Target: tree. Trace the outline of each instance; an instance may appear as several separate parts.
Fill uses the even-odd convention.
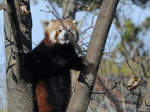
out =
[[[72,19],[72,20],[75,19],[76,5],[76,0],[64,0],[63,3],[63,18]]]
[[[5,24],[4,29],[5,33],[6,55],[6,59],[7,77],[6,75],[7,83],[7,99],[8,107],[7,107],[9,112],[33,112],[33,100],[32,85],[26,83],[21,80],[21,74],[23,74],[23,57],[19,54],[29,52],[31,49],[32,48],[31,43],[31,32],[32,24],[31,17],[29,0],[5,0],[5,4],[7,5],[7,9],[5,13]]]
[[[139,44],[139,40],[134,37],[142,36],[138,34],[143,31],[141,31],[141,28],[136,28],[140,26],[134,25],[134,22],[129,19],[125,19],[127,20],[123,23],[122,17],[120,18],[116,13],[114,20],[115,18],[115,22],[119,17],[120,21],[119,22],[125,27],[121,28],[123,27],[118,28],[120,30],[124,32],[121,34],[121,43],[117,46],[116,47],[111,56],[111,52],[109,53],[105,52],[104,54],[107,55],[107,53],[110,57],[109,59],[103,58],[102,62],[101,63],[101,69],[103,73],[99,73],[104,74],[106,79],[108,76],[105,75],[111,75],[111,77],[114,77],[113,74],[119,74],[119,76],[121,76],[127,73],[127,74],[132,75],[136,73],[137,74],[142,76],[139,76],[143,78],[142,74],[143,75],[146,76],[149,75],[149,64],[150,66],[149,56],[148,52],[144,51],[143,47],[144,47],[143,43],[141,43],[141,47]],[[6,37],[6,43],[7,41],[6,48],[7,54],[11,54],[11,56],[7,55],[7,65],[12,65],[7,68],[8,74],[12,74],[10,76],[12,77],[14,82],[16,80],[18,85],[20,85],[19,75],[16,75],[17,72],[15,71],[16,67],[21,68],[17,66],[19,65],[14,64],[16,60],[20,62],[20,57],[16,54],[18,53],[18,49],[13,39],[13,34],[11,34],[11,41],[9,41],[10,39]],[[75,7],[76,8],[71,11],[91,11],[99,8],[101,6],[100,2],[103,0],[78,0]],[[150,0],[121,0],[122,1],[121,3],[129,2],[128,3],[124,5],[134,5],[132,4],[139,6],[144,9],[145,5],[146,7],[150,1]],[[146,96],[144,93],[143,89],[139,89],[142,91],[142,96],[140,96],[141,98],[146,97],[143,99],[145,100],[138,100],[137,99],[135,103],[133,102],[132,104],[137,106],[131,106],[137,109],[137,112],[141,102],[142,103],[145,104],[149,98],[144,96]],[[115,62],[116,56],[119,51],[125,59],[121,63],[117,63]],[[109,90],[108,84],[106,90],[104,88],[105,93],[104,95],[106,95],[110,100],[109,95],[110,97],[109,93],[113,95],[113,91],[108,91],[107,93],[107,90]],[[118,99],[118,97],[113,96],[114,99],[116,99],[117,103],[120,103],[121,110],[122,109],[121,104],[122,106],[122,100]],[[67,3],[64,1],[68,1],[68,0],[51,0],[56,2],[58,1],[59,5],[63,6],[61,2]],[[94,4],[91,10],[87,10],[89,5],[92,1]],[[149,28],[149,18],[147,18],[148,21],[143,24],[144,26]],[[8,10],[5,10],[10,13],[7,7],[3,7],[0,3],[0,9],[1,7]],[[8,33],[13,33],[8,30],[4,31],[7,32],[7,37],[10,37]],[[128,98],[127,100],[125,96],[125,104],[129,105],[128,104]],[[139,50],[136,47],[136,52],[134,46],[136,46],[139,45],[140,46]],[[118,24],[119,26],[118,21],[114,24],[117,27]],[[146,103],[145,107],[146,105],[149,109],[149,103]],[[73,14],[71,18],[72,19],[74,18],[75,14],[71,13]],[[118,9],[119,13],[123,13],[122,11]],[[124,87],[129,94],[130,91],[127,90],[125,86]],[[67,10],[67,15],[68,15],[70,10]],[[120,108],[116,105],[119,105],[114,103],[116,107]],[[126,73],[121,71],[123,70],[124,71],[125,69]],[[136,92],[136,93],[141,95],[141,93]],[[148,90],[147,95],[149,95],[149,91]],[[103,95],[97,95],[98,96],[102,96],[103,98]],[[116,91],[116,88],[112,89]],[[10,94],[14,92],[11,92],[7,94]],[[147,80],[148,84],[150,81]],[[9,23],[7,22],[5,26]],[[126,94],[122,92],[121,94]],[[26,10],[22,11],[24,12],[25,11],[26,13]],[[146,69],[146,72],[143,70]],[[11,0],[7,0],[5,1],[9,1]],[[8,28],[6,27],[6,29],[10,29]],[[146,31],[144,30],[144,32],[148,32]],[[108,73],[104,73],[105,71]],[[127,106],[124,108],[128,108]],[[71,1],[73,1],[74,0],[69,0]],[[9,77],[6,78],[10,79]],[[23,8],[24,9],[22,6],[21,9]],[[64,16],[64,17],[68,17],[66,16]],[[13,52],[13,53],[10,52],[14,51]],[[18,99],[14,100],[17,101],[17,100]],[[102,100],[101,103],[103,103]],[[123,43],[124,45],[121,44]],[[117,68],[117,73],[116,71]],[[98,78],[100,77],[99,75]],[[144,78],[145,81],[145,76]],[[124,78],[123,81],[125,80]],[[10,85],[13,83],[9,84]],[[125,84],[127,83],[122,83]],[[101,85],[103,84],[98,84]],[[15,105],[14,103],[13,106]]]
[[[86,112],[87,110],[93,88],[95,81],[97,72],[102,56],[105,44],[109,30],[113,17],[116,8],[119,0],[104,0],[102,3],[101,9],[95,26],[92,35],[88,49],[86,59],[87,69],[80,74],[79,80],[76,86],[75,91],[72,96],[68,107],[67,112]]]

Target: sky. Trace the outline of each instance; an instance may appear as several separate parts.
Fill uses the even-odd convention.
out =
[[[46,1],[42,0],[38,0],[38,4],[36,5],[34,5],[31,1],[31,9],[33,26],[32,29],[33,47],[33,48],[42,40],[44,36],[44,32],[40,21],[43,20],[51,20],[56,18],[51,14],[47,13],[46,13],[40,10],[47,10],[46,5],[48,5]],[[2,82],[0,82],[0,104],[4,104],[2,105],[0,105],[0,108],[4,108],[6,105],[5,99],[6,99],[5,91],[4,86],[5,82],[5,56],[4,41],[3,22],[4,21],[3,16],[3,11],[0,11],[0,72],[0,81],[4,81]],[[122,6],[120,5],[118,6],[123,8],[121,9],[125,11],[126,18],[131,18],[134,23],[138,25],[140,23],[146,18],[144,17],[150,16],[149,9],[144,10],[134,5],[132,7],[126,6]],[[119,36],[114,36],[120,34],[115,30],[115,26],[113,25],[112,25],[110,30],[108,38],[106,43],[105,52],[109,52],[110,51],[120,42],[120,38],[115,38]],[[94,21],[95,23],[96,19],[95,13],[98,13],[98,9],[97,11],[89,13],[88,14],[84,20],[83,25],[80,30],[81,32],[89,26],[91,22],[93,17],[94,17]],[[84,16],[87,12],[83,12],[83,11],[81,12],[77,12],[76,17],[77,19],[75,20],[82,20]],[[90,37],[91,32],[92,34],[92,29],[91,29],[85,34],[80,36],[83,38]],[[150,40],[149,36],[150,34],[148,34],[148,36],[143,39],[144,41],[149,47],[146,48],[149,48],[150,46],[148,43]],[[61,16],[62,12],[62,9],[57,7],[55,7]],[[89,38],[84,41],[88,41],[91,39]],[[131,13],[132,11],[132,15]],[[2,101],[1,99],[2,97]]]

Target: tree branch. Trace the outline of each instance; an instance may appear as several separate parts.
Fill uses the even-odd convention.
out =
[[[82,72],[81,73],[76,86],[75,91],[72,96],[68,107],[67,112],[86,112],[88,108],[88,103],[89,105],[91,95],[93,88],[95,82],[96,76],[99,66],[102,56],[104,50],[105,44],[110,27],[111,23],[112,23],[113,17],[114,14],[119,0],[104,0],[101,6],[101,9],[97,19],[96,24],[94,28],[88,49],[86,58],[86,62],[87,68]]]

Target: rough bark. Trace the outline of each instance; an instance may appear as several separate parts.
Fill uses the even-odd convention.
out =
[[[97,19],[96,24],[94,28],[88,49],[86,59],[87,69],[81,73],[74,92],[72,95],[71,100],[68,107],[67,112],[86,112],[88,108],[88,106],[93,88],[95,82],[96,76],[100,63],[105,45],[105,44],[110,27],[113,19],[113,16],[114,14],[119,0],[103,0],[101,7],[101,9]]]
[[[72,20],[75,19],[76,5],[76,0],[63,0],[63,18],[72,19]]]
[[[8,112],[33,112],[33,102],[32,85],[30,84],[25,83],[21,80],[22,68],[23,63],[22,65],[23,57],[20,55],[17,54],[22,53],[30,51],[32,47],[31,44],[31,32],[32,24],[31,17],[29,0],[4,0],[7,5],[8,11],[4,13],[5,19],[4,18],[5,22],[4,28],[5,32],[5,36],[6,56],[6,69],[7,89],[7,106]]]
[[[144,96],[142,99],[141,104],[141,105],[137,107],[137,112],[150,112],[150,107],[149,109],[150,103],[150,93],[149,95],[150,91],[150,78],[148,78],[147,81],[147,88],[146,89],[148,90],[145,91],[143,96]],[[137,103],[139,104],[140,101]],[[140,100],[141,100],[140,98],[139,101]]]

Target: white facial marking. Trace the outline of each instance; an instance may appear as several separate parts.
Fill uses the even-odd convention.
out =
[[[70,28],[67,24],[66,27],[68,31]]]
[[[52,31],[50,34],[50,35],[49,39],[54,43],[56,43],[55,34],[56,36],[56,31]]]
[[[65,41],[65,36],[64,36],[66,32],[65,30],[62,30],[60,34],[58,35],[58,39],[61,44],[63,44],[68,43],[66,39]]]
[[[63,44],[67,43],[65,44],[69,43],[69,40],[66,40],[65,37],[65,33],[66,33],[68,32],[64,29],[62,28],[64,27],[60,26],[58,31],[61,30],[61,31],[58,36],[59,43],[62,44]]]

